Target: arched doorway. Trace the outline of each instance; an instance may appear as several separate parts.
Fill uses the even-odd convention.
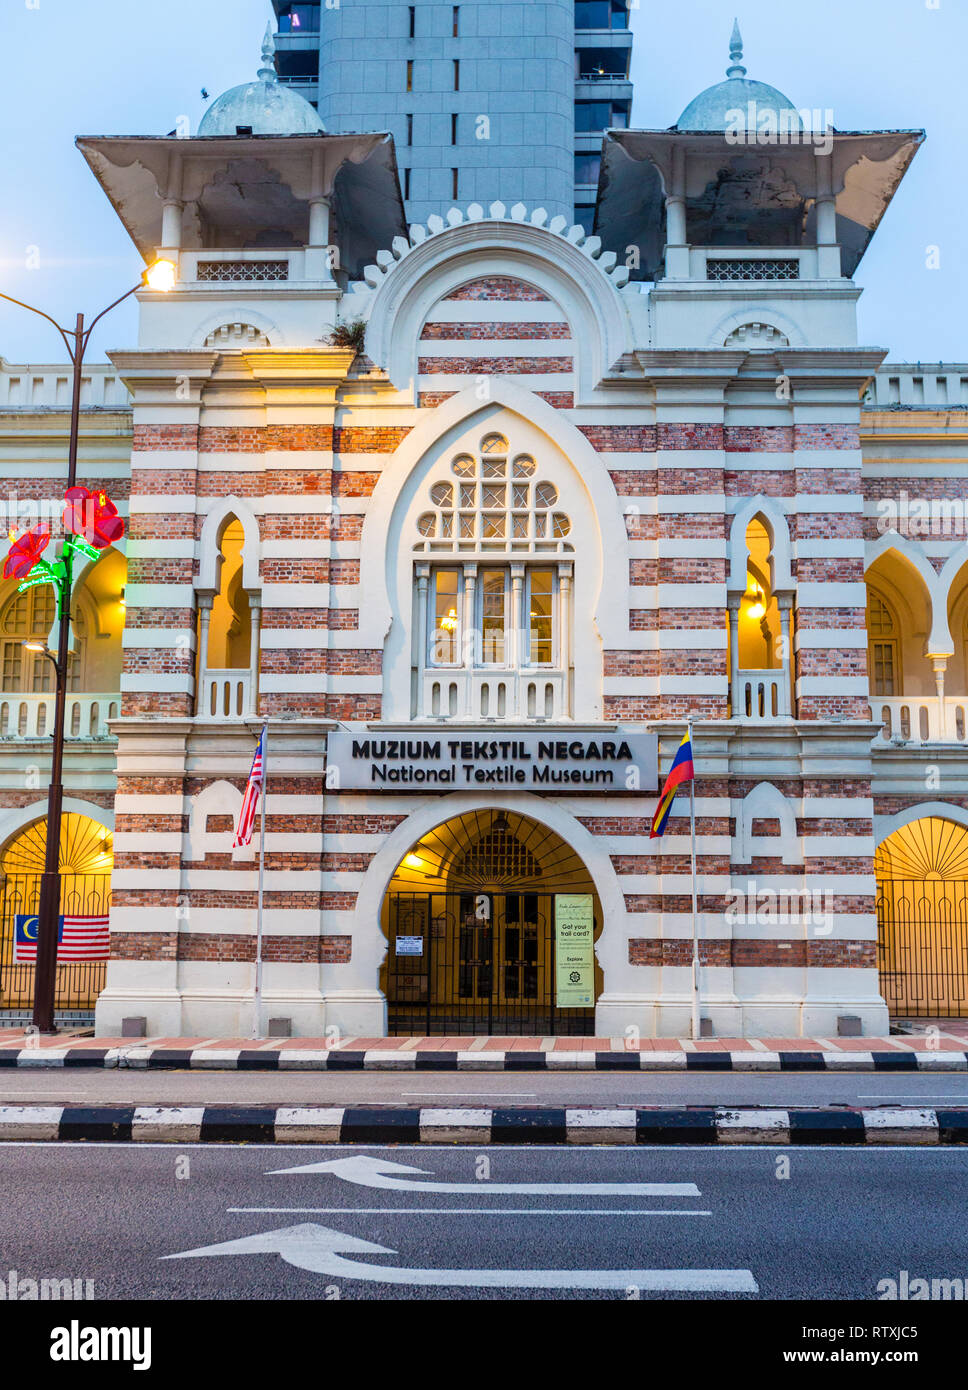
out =
[[[89,817],[71,812],[62,816],[60,854],[61,891],[58,957],[55,986],[55,1011],[73,1014],[93,1014],[94,1004],[104,984],[108,951],[108,923],[113,847],[111,831]],[[0,852],[2,907],[0,911],[0,1011],[27,1012],[33,1005],[37,920],[46,843],[47,820],[42,819],[25,828]]]
[[[594,1003],[601,990],[601,975],[592,947],[602,928],[602,913],[592,879],[578,855],[558,834],[531,818],[512,811],[482,809],[446,821],[423,836],[399,862],[384,898],[381,921],[389,946],[380,981],[387,998],[389,1034],[467,1035],[480,1034],[591,1034],[594,1030]]]
[[[879,846],[874,860],[877,885],[878,957],[882,993],[893,1017],[968,1017],[968,828],[937,816],[927,816],[896,830]]]

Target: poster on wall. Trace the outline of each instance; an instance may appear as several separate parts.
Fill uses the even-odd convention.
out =
[[[591,894],[559,894],[555,896],[556,994],[556,1006],[562,1009],[594,1006],[594,921],[593,898]]]

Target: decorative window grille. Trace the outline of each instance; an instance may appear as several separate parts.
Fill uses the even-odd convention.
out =
[[[800,263],[798,257],[768,259],[724,258],[707,258],[707,280],[712,281],[787,281],[800,279]]]
[[[415,547],[416,552],[570,553],[573,548],[566,540],[572,529],[571,517],[557,509],[559,490],[552,482],[538,479],[535,459],[527,453],[513,453],[505,436],[494,433],[483,437],[477,455],[466,452],[457,453],[450,464],[451,479],[433,482],[426,497],[432,509],[420,514],[415,527],[420,538]]]
[[[201,282],[259,282],[286,281],[289,277],[289,260],[249,260],[227,261],[198,261],[197,280]]]
[[[528,848],[514,835],[505,830],[492,828],[470,847],[456,866],[456,877],[465,882],[480,882],[509,883],[540,878],[541,872],[539,864]]]

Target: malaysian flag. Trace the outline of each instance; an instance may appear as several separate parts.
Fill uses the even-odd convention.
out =
[[[68,915],[59,917],[57,962],[107,960],[109,956],[109,917],[105,915]],[[39,920],[37,915],[16,915],[15,922],[14,963],[36,962]]]
[[[251,842],[256,812],[264,783],[264,747],[266,731],[263,727],[255,753],[243,799],[234,844],[236,848],[247,845]]]

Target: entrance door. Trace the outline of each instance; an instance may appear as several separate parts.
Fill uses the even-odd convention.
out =
[[[594,1009],[557,1009],[554,996],[554,893],[469,891],[457,893],[391,893],[389,901],[389,947],[386,977],[390,1033],[466,1036],[496,1034],[539,1036],[555,1034],[592,1035],[594,1028]]]

